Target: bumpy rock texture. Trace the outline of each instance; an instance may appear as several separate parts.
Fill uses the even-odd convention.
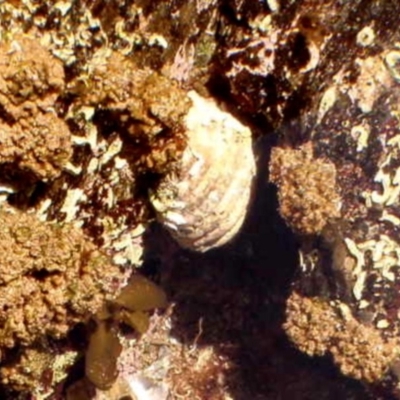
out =
[[[313,158],[311,144],[309,143],[296,150],[276,147],[272,151],[270,166],[270,180],[278,186],[278,193],[280,208],[280,213],[285,219],[293,230],[303,235],[319,234],[328,222],[337,219],[340,215],[340,198],[336,186],[336,171],[334,165],[330,162]]]
[[[55,224],[40,222],[33,216],[26,214],[1,211],[0,218],[0,245],[2,256],[0,267],[0,346],[3,350],[15,348],[23,349],[33,345],[49,338],[58,339],[64,338],[77,322],[84,322],[102,306],[104,300],[114,296],[123,279],[123,275],[118,267],[112,265],[106,256],[99,251],[83,234],[80,230],[71,225],[60,226]],[[5,381],[9,384],[17,380],[6,365],[0,372]],[[17,388],[24,386],[22,382],[14,382]],[[28,391],[33,388],[23,388]]]
[[[176,24],[159,24],[159,19],[171,14],[171,6],[139,5],[119,0],[108,2],[8,2],[0,4],[0,54],[0,200],[13,205],[17,216],[21,211],[34,214],[42,221],[56,222],[38,245],[51,246],[63,248],[63,240],[74,242],[74,235],[80,234],[88,240],[88,263],[102,245],[99,260],[104,264],[102,280],[112,279],[119,269],[110,264],[104,254],[111,256],[114,263],[126,266],[139,265],[143,250],[142,237],[146,224],[152,216],[147,198],[147,191],[164,175],[174,169],[175,162],[179,160],[186,143],[181,120],[191,105],[186,93],[171,77],[183,83],[194,70],[193,62],[204,69],[216,46],[204,47],[200,55],[190,54],[190,63],[186,63],[186,46],[181,47],[183,39],[202,37],[205,44],[213,41],[193,23],[197,10],[194,4],[189,6]],[[19,258],[18,246],[8,246],[6,250],[7,261],[19,268],[18,273],[12,274],[4,263],[5,319],[22,323],[11,325],[2,339],[12,348],[15,357],[4,356],[3,382],[5,388],[27,393],[35,386],[35,394],[50,395],[59,380],[65,378],[65,363],[52,360],[55,368],[43,369],[42,357],[28,355],[24,346],[32,346],[31,350],[63,357],[68,352],[64,345],[53,340],[64,336],[76,322],[85,320],[103,300],[104,296],[84,298],[97,282],[98,265],[93,265],[87,275],[78,268],[64,269],[54,264],[54,270],[36,269],[37,255],[27,250],[25,267]],[[215,22],[212,13],[201,21],[201,27],[215,29]],[[72,231],[61,229],[58,239],[49,237],[60,223],[65,223]],[[91,276],[91,282],[76,283],[81,274],[84,279]],[[28,305],[26,299],[29,293],[33,301]],[[159,61],[165,62],[164,76]],[[115,282],[114,295],[121,283]],[[211,4],[200,7],[206,12]],[[127,268],[124,276],[132,272]]]
[[[265,126],[278,131],[278,149],[273,150],[271,162],[271,180],[277,184],[281,214],[299,235],[301,267],[293,288],[303,295],[334,301],[332,307],[336,310],[343,303],[368,337],[372,328],[382,344],[380,360],[387,363],[384,377],[374,377],[393,394],[399,396],[399,381],[383,351],[399,341],[399,245],[398,232],[400,209],[398,171],[399,111],[398,46],[399,36],[395,15],[399,11],[397,2],[376,3],[357,1],[350,6],[338,1],[319,2],[307,1],[287,2],[267,2],[271,13],[264,13],[259,7],[237,2],[229,3],[243,26],[238,31],[226,27],[226,51],[219,61],[229,91],[255,123],[263,122]],[[291,198],[284,196],[297,188],[295,183],[287,185],[284,159],[299,153],[306,143],[311,147],[314,160],[313,168],[318,168],[319,162],[330,166],[331,176],[336,176],[336,188],[331,178],[312,180],[312,173],[308,173],[310,186]],[[322,232],[315,240],[305,239],[307,217],[312,220],[314,211],[320,212],[320,206],[325,209],[325,215],[314,227],[314,233]],[[332,343],[325,347],[325,354],[331,354],[345,374],[350,370],[335,355],[338,347]],[[340,216],[335,208],[325,208],[324,204],[336,198],[334,192],[341,197]],[[366,369],[356,375],[365,380],[374,364],[371,360],[360,367]],[[314,186],[317,182],[317,192],[331,195],[318,202],[313,201]],[[349,337],[340,339],[343,346],[354,346],[354,342]],[[305,338],[304,345],[296,340],[297,345],[303,349],[308,346]],[[291,321],[293,309],[289,308],[287,317]],[[289,173],[300,177],[299,171]],[[335,323],[343,324],[339,317]]]
[[[55,58],[33,38],[26,36],[20,35],[0,45],[0,104],[1,108],[0,125],[0,166],[3,176],[8,174],[15,175],[17,170],[36,179],[45,180],[55,178],[61,174],[62,169],[72,156],[71,134],[65,122],[58,118],[54,107],[56,99],[64,89],[65,83],[64,71],[61,62]]]
[[[399,4],[394,0],[377,2],[328,0],[266,1],[173,1],[166,2],[119,0],[26,2],[6,1],[0,4],[1,63],[0,98],[0,196],[24,212],[36,213],[40,219],[68,223],[74,221],[96,245],[100,245],[120,264],[139,264],[143,249],[142,236],[144,225],[152,216],[145,194],[176,168],[186,145],[182,118],[190,107],[181,91],[195,88],[204,98],[210,93],[227,101],[227,107],[253,127],[256,134],[275,135],[277,147],[272,154],[271,179],[278,187],[281,214],[297,234],[300,245],[300,268],[292,285],[304,307],[298,309],[289,301],[286,330],[297,346],[311,355],[301,318],[324,304],[330,322],[342,325],[358,339],[363,331],[375,343],[381,343],[381,353],[375,353],[379,366],[369,357],[366,364],[353,366],[340,349],[351,349],[352,354],[364,354],[366,344],[334,331],[317,353],[331,354],[341,370],[400,397],[398,365],[391,349],[399,337],[400,286],[398,226],[400,222],[399,134]],[[5,288],[23,279],[26,288],[39,287],[33,296],[40,310],[51,308],[41,297],[41,283],[58,294],[58,281],[50,284],[53,274],[62,280],[66,271],[38,273],[33,266],[32,272],[9,278],[10,270],[5,271]],[[21,357],[14,371],[23,371],[30,360],[44,358],[31,354]],[[305,169],[280,170],[303,156]],[[314,190],[303,192],[292,188],[298,178]],[[48,326],[50,336],[64,329],[61,321]],[[32,316],[30,330],[40,336],[43,329]],[[25,378],[43,385],[46,380],[26,374]],[[347,309],[351,316],[345,321],[339,310]],[[51,353],[51,347],[43,344],[39,352]],[[319,321],[310,317],[312,333]],[[6,254],[18,259],[11,245]],[[20,330],[13,326],[7,340]],[[60,313],[67,322],[76,317]],[[292,333],[295,326],[301,327],[299,335]],[[336,202],[341,201],[340,216]],[[317,170],[325,177],[321,182]],[[179,86],[164,77],[178,81]],[[63,354],[63,346],[55,346]]]
[[[303,297],[294,292],[288,302],[288,318],[285,324],[285,328],[290,338],[298,347],[302,351],[312,356],[321,356],[328,352],[332,354],[334,360],[346,375],[372,383],[382,381],[387,374],[399,355],[400,351],[396,340],[384,341],[376,330],[357,322],[346,305],[338,303],[334,305],[320,299]]]
[[[80,75],[70,86],[72,91],[79,93],[80,97],[75,107],[94,107],[101,110],[104,118],[111,117],[115,124],[114,129],[127,138],[128,143],[122,151],[134,164],[136,173],[144,171],[159,173],[166,170],[170,164],[178,159],[185,145],[182,122],[182,118],[189,111],[190,101],[185,92],[173,81],[148,68],[142,68],[120,53],[111,52],[102,59],[99,65],[96,57],[93,63],[88,64],[89,73]]]

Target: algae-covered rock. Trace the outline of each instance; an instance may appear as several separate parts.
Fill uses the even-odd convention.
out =
[[[38,221],[35,216],[19,212],[0,210],[0,245],[2,257],[0,264],[0,346],[1,350],[12,349],[18,352],[27,347],[26,357],[49,338],[53,339],[64,339],[76,324],[87,321],[102,305],[105,299],[113,297],[125,278],[120,269],[110,263],[109,259],[92,244],[79,229],[71,225],[60,225]],[[14,381],[9,375],[12,368],[23,369],[12,358],[8,359],[5,351],[2,361],[3,367],[0,371],[3,383],[12,386]],[[17,389],[23,385],[25,391],[29,391],[38,383],[32,375],[24,384],[15,380]],[[44,358],[49,349],[45,347],[40,350]],[[38,371],[38,381],[41,375]]]
[[[0,117],[0,167],[3,175],[15,176],[17,172],[30,178],[46,181],[58,177],[72,156],[72,147],[71,134],[65,122],[57,116],[56,108],[56,101],[64,89],[65,83],[65,77],[62,63],[51,55],[48,50],[32,37],[25,35],[17,35],[8,41],[3,41],[0,45],[0,104],[2,111]]]

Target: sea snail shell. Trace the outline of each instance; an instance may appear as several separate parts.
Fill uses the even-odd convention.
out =
[[[213,100],[204,98],[192,90],[188,95],[192,101],[192,106],[184,120],[188,140],[188,144],[182,156],[179,173],[171,174],[166,177],[155,192],[151,196],[152,203],[157,213],[158,220],[163,224],[182,247],[201,252],[223,245],[233,238],[242,226],[249,205],[255,173],[255,163],[252,145],[251,131],[228,113],[221,110]]]

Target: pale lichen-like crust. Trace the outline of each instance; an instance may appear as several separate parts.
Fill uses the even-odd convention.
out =
[[[189,94],[193,104],[185,118],[186,132],[188,139],[188,145],[183,154],[179,172],[168,175],[151,198],[157,213],[158,219],[171,233],[181,246],[201,252],[223,245],[233,238],[242,225],[250,202],[253,179],[255,174],[255,164],[250,130],[229,114],[221,110],[214,101],[202,97],[192,90]]]

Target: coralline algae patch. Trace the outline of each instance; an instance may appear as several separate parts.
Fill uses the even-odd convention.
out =
[[[192,77],[199,88],[208,79],[207,64],[215,54],[215,77],[244,113],[262,123],[263,129],[278,128],[281,141],[272,153],[271,178],[278,186],[281,214],[303,241],[301,251],[303,264],[293,288],[319,297],[311,306],[306,297],[296,297],[293,291],[288,304],[288,333],[299,348],[310,354],[332,353],[342,372],[372,383],[383,378],[396,355],[390,344],[397,340],[399,319],[398,249],[399,195],[398,124],[398,11],[393,2],[339,4],[332,0],[322,3],[310,0],[299,2],[231,2],[221,18],[214,2],[195,2],[181,7],[176,3],[144,4],[143,8],[129,2],[16,1],[0,3],[2,51],[0,90],[1,119],[0,158],[5,190],[4,198],[25,211],[34,212],[41,222],[31,222],[52,231],[62,221],[61,235],[48,240],[63,251],[65,237],[75,244],[74,234],[87,238],[88,259],[102,247],[117,265],[139,265],[143,253],[142,235],[151,212],[145,195],[148,180],[174,176],[187,144],[184,119],[192,105],[185,91],[157,71],[164,70],[188,88]],[[30,326],[15,324],[4,335],[9,347],[24,346],[14,364],[3,368],[4,383],[23,391],[41,381],[49,347],[32,349],[32,338],[61,337],[93,307],[83,301],[81,310],[65,292],[75,291],[71,282],[98,272],[81,270],[87,259],[69,269],[51,264],[39,269],[31,260],[40,258],[35,247],[28,263],[17,264],[18,278],[5,271],[4,289],[19,308],[4,309],[4,320],[33,321]],[[47,312],[52,323],[39,324],[23,290],[30,290],[40,318]],[[368,357],[368,352],[376,357],[376,366],[362,365],[347,355]],[[317,324],[325,313],[330,337],[318,336]],[[37,374],[21,376],[32,360],[38,360]],[[101,326],[97,337],[113,340],[115,336]],[[364,331],[376,346],[373,350],[361,339]],[[216,54],[215,28],[222,43]],[[308,339],[318,347],[318,352],[306,346]],[[4,249],[15,259],[14,245]],[[54,295],[55,310],[45,296]],[[117,274],[117,267],[107,264],[112,269],[104,274]],[[7,68],[7,63],[18,67],[19,74]],[[344,333],[331,327],[336,324],[344,327]],[[252,177],[252,161],[245,177]],[[12,144],[13,154],[3,150]],[[101,262],[109,262],[102,252]]]
[[[353,263],[351,283],[353,296],[358,311],[363,310],[362,314],[386,335],[393,337],[399,336],[399,321],[396,309],[400,306],[398,295],[399,282],[399,251],[398,230],[400,211],[399,196],[400,192],[399,149],[398,93],[388,72],[386,78],[390,85],[377,88],[368,113],[360,112],[360,105],[357,99],[350,100],[347,96],[349,90],[342,89],[345,93],[338,94],[330,109],[323,116],[320,123],[312,133],[313,143],[316,153],[329,159],[336,166],[339,190],[341,194],[343,221],[340,228],[343,239]],[[384,95],[384,101],[378,101]]]
[[[141,235],[149,215],[149,207],[145,204],[147,188],[161,176],[169,172],[180,158],[186,142],[185,135],[181,121],[190,104],[189,98],[174,82],[149,69],[142,69],[121,54],[110,52],[101,57],[101,63],[96,56],[88,65],[88,73],[83,73],[69,84],[69,89],[77,98],[68,111],[67,118],[74,127],[75,156],[69,166],[71,171],[48,190],[47,196],[42,196],[37,208],[41,218],[63,221],[74,221],[87,230],[97,243],[108,249],[116,263],[138,265],[141,255]]]
[[[280,207],[280,213],[294,231],[303,235],[316,235],[320,233],[327,223],[337,220],[340,216],[341,199],[336,184],[336,171],[333,163],[326,160],[314,158],[312,152],[311,142],[298,149],[282,148],[277,147],[272,150],[270,165],[270,180],[278,186],[278,195]]]
[[[291,339],[298,347],[302,351],[311,356],[321,356],[327,353],[331,354],[335,362],[340,368],[343,373],[357,379],[372,383],[383,381],[389,372],[391,365],[395,363],[400,354],[400,351],[397,340],[383,340],[379,332],[373,328],[364,326],[353,317],[349,308],[343,303],[328,302],[317,298],[304,297],[293,291],[289,299],[287,313],[288,317],[285,325],[285,329]]]
[[[58,177],[72,156],[72,148],[71,135],[67,124],[56,115],[55,104],[57,98],[65,88],[65,78],[62,63],[50,55],[48,51],[32,38],[24,35],[18,35],[11,40],[0,43],[0,104],[2,108],[2,115],[0,121],[1,132],[0,139],[0,165],[3,178],[9,176],[9,179],[18,174],[27,176],[32,180],[40,180],[47,181]]]
[[[366,371],[351,375],[363,380],[384,382],[393,388],[398,384],[398,377],[391,376],[391,361],[396,362],[397,354],[388,357],[382,355],[389,347],[398,346],[400,321],[399,271],[400,176],[399,127],[399,32],[394,15],[398,13],[398,6],[392,2],[377,4],[358,2],[348,7],[333,1],[323,2],[306,1],[282,4],[268,14],[242,3],[234,15],[245,24],[238,31],[226,31],[226,57],[218,59],[221,75],[244,113],[250,114],[267,129],[278,131],[278,145],[272,149],[269,168],[271,181],[277,186],[280,213],[300,239],[300,267],[293,288],[306,298],[327,303],[336,316],[336,324],[347,324],[337,316],[345,306],[358,330],[382,344],[381,370],[380,374],[370,375]],[[335,353],[337,341],[359,347],[350,341],[350,336],[336,337],[324,347],[324,354],[331,354],[344,374],[349,371]],[[305,335],[303,345],[296,339],[296,345],[304,349],[308,342]],[[288,307],[288,320],[294,310]]]
[[[44,3],[15,1],[0,3],[0,107],[0,175],[1,213],[6,208],[11,210],[3,219],[15,219],[15,225],[26,223],[37,232],[22,229],[21,237],[15,238],[3,225],[5,258],[3,284],[3,333],[1,346],[11,349],[11,358],[7,349],[3,355],[1,375],[4,388],[27,394],[35,387],[35,395],[49,396],[57,383],[65,377],[65,370],[79,354],[68,357],[69,351],[59,341],[67,336],[76,324],[87,322],[109,294],[116,295],[133,267],[140,265],[143,249],[142,236],[147,223],[152,216],[146,195],[148,187],[176,167],[186,143],[182,120],[191,105],[187,93],[175,82],[158,72],[162,67],[154,68],[154,60],[162,60],[170,74],[182,82],[191,74],[192,62],[202,60],[204,70],[214,48],[207,35],[213,27],[208,24],[209,17],[201,19],[208,27],[202,54],[195,54],[189,63],[184,55],[176,61],[174,51],[186,52],[174,34],[167,39],[160,33],[159,19],[166,17],[156,12],[148,16],[140,7],[133,4],[127,7],[124,2],[105,3],[106,15],[99,11],[97,2],[52,1]],[[127,311],[111,324],[117,325],[123,320],[143,330],[146,324],[144,317]],[[184,38],[201,36],[192,20],[181,33]],[[174,23],[162,24],[162,29],[176,31]],[[194,5],[189,12],[196,16],[197,10]],[[97,336],[106,336],[110,332],[106,330]],[[182,25],[186,12],[178,19]],[[123,272],[116,265],[127,267]],[[61,260],[51,259],[52,253]]]
[[[97,19],[98,10],[94,5],[71,2],[50,2],[40,5],[30,1],[1,3],[0,10],[2,21],[9,21],[0,25],[4,56],[0,102],[4,110],[0,154],[0,162],[3,173],[1,183],[7,186],[6,193],[12,192],[20,207],[26,207],[26,203],[33,204],[40,219],[45,220],[72,222],[80,226],[99,245],[103,245],[118,264],[138,264],[142,253],[140,237],[144,230],[144,223],[149,217],[145,197],[148,184],[169,171],[173,163],[179,159],[186,142],[180,121],[191,103],[184,92],[176,83],[147,66],[146,51],[143,57],[127,57],[144,46],[150,54],[154,48],[164,52],[165,39],[159,34],[150,34],[150,28],[141,30],[137,25],[145,17],[140,7],[132,6],[128,14],[120,3],[109,18],[101,14]],[[130,37],[125,30],[130,22],[135,28]],[[173,61],[173,53],[163,61]],[[125,42],[132,37],[136,37],[132,43]]]
[[[63,339],[76,324],[87,321],[102,305],[105,299],[113,297],[124,282],[125,276],[119,268],[111,264],[108,258],[91,243],[81,230],[70,224],[61,225],[39,221],[34,215],[2,209],[0,213],[0,245],[2,253],[0,291],[0,345],[2,349],[2,367],[0,371],[2,382],[10,388],[28,393],[37,386],[41,378],[37,373],[36,368],[45,370],[41,362],[35,367],[35,361],[50,357],[52,363],[58,354],[49,352],[49,341]],[[34,373],[24,373],[23,364],[30,364],[29,359]],[[8,349],[17,351],[16,356],[7,358]],[[31,356],[36,352],[42,353],[43,357]]]
[[[363,349],[364,343],[355,344],[350,338],[353,334],[343,337],[334,333],[322,346],[321,354],[330,354],[342,372],[366,381],[374,381],[393,388],[398,387],[398,376],[392,372],[392,366],[398,362],[399,355],[396,351],[400,342],[400,243],[398,238],[400,209],[399,194],[399,151],[398,90],[394,90],[382,101],[378,101],[367,114],[360,112],[360,108],[343,94],[339,95],[313,132],[311,138],[315,154],[329,161],[336,168],[337,190],[341,199],[341,218],[332,220],[313,245],[303,243],[301,251],[302,269],[294,286],[302,295],[309,296],[315,307],[321,302],[325,302],[336,316],[336,324],[347,326],[338,316],[343,308],[347,309],[351,320],[358,325],[357,329],[376,343],[376,348],[380,349],[376,355],[376,360],[358,366],[349,366],[350,359],[343,359],[343,354],[349,352],[354,359],[365,356],[355,354]],[[310,336],[300,334],[292,324],[296,325],[302,312],[296,311],[296,317],[292,308],[288,308],[288,333],[298,346],[308,353],[313,353],[307,345]],[[379,374],[369,375],[368,368],[375,364],[380,359]],[[316,330],[320,322],[314,325],[309,321]],[[351,351],[346,346],[355,347]],[[309,301],[304,298],[300,302]]]

